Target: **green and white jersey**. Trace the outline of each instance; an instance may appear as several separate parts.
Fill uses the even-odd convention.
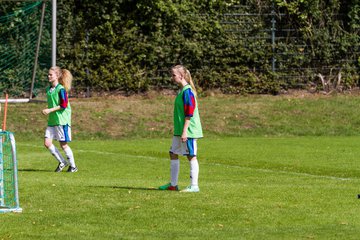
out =
[[[48,126],[68,125],[71,126],[71,107],[69,102],[67,93],[64,87],[60,84],[59,84],[54,88],[48,87],[46,91],[47,95],[47,98],[48,108],[52,108],[58,106],[62,107],[61,108],[60,110],[53,112],[50,113],[48,119]]]
[[[193,93],[190,85],[185,85],[180,91],[175,99],[174,108],[174,136],[181,136],[183,129],[185,121],[185,117],[190,117],[190,124],[188,128],[187,133],[188,138],[202,138],[203,136],[202,127],[199,114],[196,97]]]

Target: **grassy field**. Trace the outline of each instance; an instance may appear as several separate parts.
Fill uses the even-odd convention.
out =
[[[97,100],[93,99],[73,99],[76,140],[71,144],[80,170],[74,174],[53,172],[57,164],[42,145],[42,139],[44,120],[39,112],[43,106],[40,102],[26,105],[11,105],[9,113],[9,128],[16,133],[19,165],[20,201],[23,213],[0,214],[0,239],[357,239],[360,234],[360,202],[358,198],[360,178],[359,158],[360,154],[359,117],[354,109],[360,101],[356,96],[341,95],[337,96],[252,96],[247,97],[227,96],[207,97],[202,99],[201,108],[206,137],[199,142],[200,180],[201,193],[192,194],[155,190],[159,186],[169,181],[169,166],[168,153],[171,131],[171,107],[173,96],[148,96]],[[182,157],[179,186],[183,188],[189,184],[189,165]],[[31,122],[28,128],[21,128],[26,122]]]
[[[360,184],[358,162],[360,154],[360,137],[303,137],[269,138],[264,137],[236,138],[223,137],[203,139],[200,143],[200,193],[192,194],[154,190],[154,188],[167,182],[169,178],[169,161],[167,157],[168,139],[146,139],[107,141],[78,141],[72,145],[78,161],[79,172],[74,174],[66,173],[53,173],[56,163],[42,146],[40,142],[18,142],[20,185],[20,197],[23,214],[1,214],[0,239],[266,239],[357,239],[360,233],[359,199],[357,199]],[[186,160],[182,158],[180,180],[180,187],[185,187],[189,182],[189,167]]]
[[[339,95],[311,95],[301,92],[296,94],[275,96],[263,95],[240,96],[234,95],[218,95],[199,98],[199,105],[205,136],[231,136],[236,137],[259,136],[347,136],[360,135],[360,114],[355,110],[360,104],[360,96],[355,94]],[[118,96],[70,99],[73,110],[73,133],[77,140],[102,139],[145,138],[157,138],[161,137],[168,138],[172,131],[172,114],[174,95],[161,93],[147,93],[149,94],[126,97]],[[29,104],[10,104],[8,112],[8,129],[14,131],[19,138],[29,140],[43,136],[47,118],[41,114],[41,110],[46,107],[46,102],[34,102]]]

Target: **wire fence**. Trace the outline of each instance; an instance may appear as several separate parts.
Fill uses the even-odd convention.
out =
[[[332,62],[325,62],[319,55],[314,54],[312,49],[322,49],[321,42],[309,42],[298,29],[292,27],[290,23],[285,21],[287,14],[281,12],[272,5],[265,6],[260,13],[252,11],[251,7],[243,5],[234,5],[231,12],[224,14],[221,23],[229,34],[234,35],[238,40],[243,42],[243,47],[253,51],[255,45],[262,49],[271,49],[271,59],[263,59],[264,62],[271,62],[271,71],[279,76],[279,78],[286,82],[292,82],[292,86],[297,86],[302,87],[310,82],[307,81],[316,78],[320,73],[330,77],[338,74],[342,71],[344,78],[350,73],[359,71],[358,64],[360,53],[359,47],[360,43],[348,47],[349,54],[344,55],[339,53],[338,58],[330,60]],[[332,49],[339,47],[339,43],[334,42],[329,38],[328,46]],[[255,70],[261,71],[269,70],[259,67]],[[341,14],[336,14],[334,18],[341,16]],[[258,22],[264,24],[259,27]],[[252,24],[257,22],[257,26]]]
[[[259,11],[255,11],[251,6],[245,5],[235,5],[230,8],[229,12],[221,15],[219,21],[226,34],[235,40],[236,44],[232,46],[223,46],[225,51],[230,52],[238,52],[236,48],[240,48],[250,54],[255,55],[247,64],[249,71],[266,74],[272,72],[282,84],[296,88],[315,88],[319,85],[323,85],[330,84],[330,80],[335,80],[339,83],[341,79],[359,77],[360,43],[354,44],[349,46],[345,49],[339,49],[345,47],[332,39],[328,39],[325,48],[322,41],[310,41],[306,39],[300,29],[293,27],[289,21],[289,15],[283,12],[271,5],[265,6]],[[203,59],[203,66],[199,66],[195,71],[199,71],[206,65],[211,68],[217,65],[209,59]],[[157,75],[152,79],[163,79],[169,72],[166,70],[159,70]],[[326,60],[326,51],[330,51],[335,57]],[[227,63],[232,66],[236,66],[240,63],[231,61]],[[343,14],[335,14],[332,18],[338,18],[343,17]],[[258,62],[253,62],[255,57]],[[264,48],[267,54],[264,54]]]
[[[223,48],[218,51],[221,55],[202,59],[193,71],[200,72],[206,69],[215,69],[222,73],[233,67],[245,66],[249,72],[264,74],[273,74],[279,82],[289,86],[303,88],[312,85],[316,85],[329,79],[339,77],[344,78],[358,76],[360,58],[359,41],[344,48],[336,39],[328,39],[324,48],[323,41],[309,41],[300,29],[291,25],[288,14],[271,5],[263,6],[260,10],[248,5],[233,5],[227,12],[221,15],[216,15],[215,21],[219,22],[225,35],[233,40],[230,45],[222,45],[216,47]],[[92,31],[88,29],[84,32],[79,29],[72,29],[61,27],[66,21],[67,16],[59,15],[58,21],[59,29],[64,29],[69,32],[58,31],[58,42],[67,42],[61,46],[67,50],[58,49],[58,56],[61,63],[71,61],[71,58],[76,59],[73,55],[67,59],[63,56],[64,52],[87,57],[95,54],[88,53],[87,44]],[[44,29],[41,46],[41,53],[39,57],[39,67],[36,84],[36,94],[41,94],[44,89],[44,85],[48,84],[46,79],[47,69],[50,65],[51,41],[51,6],[48,2],[45,16]],[[156,86],[164,88],[172,88],[168,70],[164,63],[160,63],[158,70],[147,75]],[[83,92],[85,96],[90,96],[92,91],[98,91],[100,87],[96,89],[89,85],[87,80],[73,82],[76,92]],[[76,70],[85,73],[85,77],[92,74],[87,65],[82,65]],[[81,38],[84,43],[85,47],[75,49],[74,45],[70,44]],[[217,63],[218,58],[227,58],[226,68],[222,69]],[[33,25],[37,26],[40,18],[36,17]],[[333,18],[342,18],[342,14],[335,14]],[[10,63],[3,57],[4,66]],[[325,58],[331,51],[332,58]],[[31,79],[31,74],[29,74],[23,78]],[[36,34],[37,30],[31,30],[31,34]],[[76,71],[72,73],[75,77],[79,75]],[[242,55],[241,63],[239,59],[237,54]],[[210,18],[205,12],[203,18]],[[246,72],[240,72],[246,78]],[[19,89],[18,92],[29,91]],[[35,46],[34,40],[30,46]],[[37,14],[40,16],[40,7]],[[60,12],[65,10],[59,8]]]

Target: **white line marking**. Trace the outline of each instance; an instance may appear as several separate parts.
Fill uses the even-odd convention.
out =
[[[217,166],[231,168],[245,169],[262,172],[273,173],[289,174],[299,176],[303,176],[317,178],[331,179],[334,180],[346,181],[357,180],[354,178],[344,178],[332,176],[318,175],[307,173],[293,172],[289,171],[277,170],[267,169],[255,168],[240,166],[217,163],[201,163],[200,161],[200,164],[212,166]],[[137,158],[145,159],[158,160],[162,158],[140,155],[134,155],[122,153],[112,152],[106,152],[94,150],[86,150],[78,149],[75,151],[80,152],[84,152],[97,154],[108,155],[117,155],[121,156]],[[22,146],[30,147],[35,148],[33,147],[40,148],[45,148],[42,146],[29,144],[17,143],[18,144]],[[169,160],[167,159],[161,159],[164,160]]]
[[[207,163],[207,165],[221,166],[224,167],[232,168],[247,169],[251,170],[256,171],[271,173],[276,173],[289,174],[293,175],[310,177],[337,180],[346,181],[355,180],[357,179],[351,178],[343,178],[339,177],[322,175],[318,175],[307,173],[293,172],[289,171],[277,170],[267,169],[255,168],[240,166],[229,165],[225,164],[215,163]]]

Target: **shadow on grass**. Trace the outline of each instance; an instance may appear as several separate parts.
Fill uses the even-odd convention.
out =
[[[55,172],[52,170],[38,169],[18,169],[18,171],[23,172]]]
[[[153,187],[145,188],[147,187],[137,187],[121,186],[88,186],[90,187],[107,188],[119,189],[136,190],[155,190],[162,191],[157,188]]]

